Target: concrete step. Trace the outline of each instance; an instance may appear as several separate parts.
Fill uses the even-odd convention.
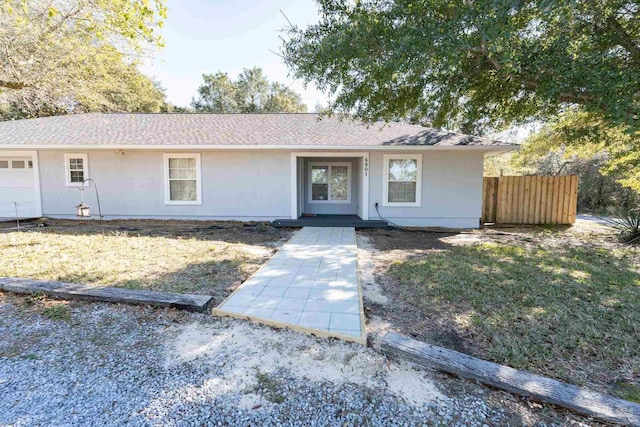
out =
[[[288,219],[276,219],[271,223],[276,227],[343,227],[366,228],[387,228],[389,224],[385,221],[377,220],[339,220],[315,218],[311,217],[312,218]]]

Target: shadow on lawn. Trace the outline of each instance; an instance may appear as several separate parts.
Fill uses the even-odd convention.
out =
[[[594,384],[610,387],[618,380],[640,386],[637,375],[640,370],[640,278],[638,259],[603,248],[565,245],[547,247],[542,243],[528,244],[477,243],[457,246],[434,242],[424,242],[414,245],[412,240],[398,235],[391,240],[404,241],[403,249],[409,254],[403,259],[392,262],[384,273],[383,286],[396,302],[386,313],[404,332],[428,341],[518,368],[529,370],[579,384]],[[438,337],[454,335],[461,341],[452,343]],[[384,251],[394,246],[386,242],[387,249],[380,247],[374,235],[375,246]]]
[[[213,304],[218,305],[228,296],[255,270],[262,264],[257,261],[253,263],[244,263],[239,260],[221,260],[196,263],[191,263],[180,269],[173,271],[145,276],[137,276],[130,279],[116,280],[111,280],[101,271],[83,271],[59,276],[58,280],[62,282],[75,283],[100,283],[108,282],[108,286],[176,293],[187,293],[209,295],[214,298]]]
[[[291,230],[278,229],[263,223],[244,224],[196,221],[108,221],[105,239],[97,221],[88,222],[54,220],[46,227],[32,229],[23,233],[0,234],[0,251],[4,251],[0,263],[0,276],[25,277],[102,286],[110,286],[171,292],[208,294],[214,297],[214,303],[219,303],[237,286],[262,265],[276,247],[291,236]]]

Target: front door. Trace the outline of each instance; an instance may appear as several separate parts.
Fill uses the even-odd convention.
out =
[[[352,176],[353,172],[353,161],[349,160],[324,161],[318,159],[314,159],[306,162],[306,170],[305,213],[322,214],[357,214],[357,198],[353,195],[354,189]]]

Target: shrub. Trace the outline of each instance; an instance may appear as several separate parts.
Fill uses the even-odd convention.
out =
[[[640,208],[635,208],[633,209],[622,210],[620,209],[615,211],[613,217],[608,219],[609,224],[619,232],[619,237],[622,242],[633,244],[640,244]]]

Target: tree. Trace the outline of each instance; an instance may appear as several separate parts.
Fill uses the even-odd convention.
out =
[[[627,126],[621,125],[614,126],[595,113],[589,113],[577,108],[566,110],[557,117],[546,124],[540,131],[535,133],[523,144],[523,149],[514,157],[514,163],[521,167],[528,164],[535,164],[549,157],[550,153],[559,153],[560,159],[579,162],[590,161],[598,165],[598,171],[603,175],[612,177],[622,185],[635,191],[640,194],[640,139],[638,135],[630,132]]]
[[[316,103],[313,110],[314,113],[325,114],[330,114],[331,112],[329,107],[320,102],[316,102]]]
[[[66,85],[56,88],[28,87],[18,90],[8,90],[0,93],[0,120],[40,117],[72,113],[95,112],[157,112],[162,111],[166,102],[164,88],[157,82],[142,74],[135,63],[127,63],[122,55],[112,50],[87,59],[84,68],[76,70],[77,81],[83,85]]]
[[[251,69],[244,69],[235,81],[231,80],[227,73],[219,72],[215,74],[206,74],[202,75],[204,83],[198,88],[198,98],[192,99],[192,107],[198,112],[235,113],[290,112],[306,112],[306,106],[302,101],[301,96],[285,85],[277,82],[270,83],[264,75],[261,69],[256,67]]]
[[[173,104],[169,102],[165,101],[162,106],[160,110],[160,112],[167,113],[193,113],[194,111],[191,107],[179,106]]]
[[[267,99],[269,96],[269,82],[263,74],[260,68],[255,67],[251,69],[244,69],[238,78],[235,83],[235,96],[237,105],[241,112],[248,113],[253,113],[265,111]]]
[[[5,0],[0,3],[0,93],[0,108],[5,119],[89,111],[158,111],[164,100],[164,92],[156,82],[141,74],[138,68],[138,61],[151,48],[162,46],[162,38],[154,31],[161,26],[166,14],[165,0],[65,0],[61,1],[39,0]]]
[[[578,211],[589,211],[602,212],[615,208],[626,210],[640,205],[640,194],[632,189],[621,185],[620,181],[625,178],[620,171],[608,170],[609,156],[604,152],[581,155],[571,154],[565,147],[552,151],[540,152],[531,157],[529,142],[525,142],[525,149],[520,152],[512,152],[486,158],[484,171],[486,176],[500,176],[502,171],[505,175],[539,175],[543,176],[566,175],[577,175],[579,180],[577,199],[577,205]]]
[[[162,46],[162,38],[154,32],[167,16],[164,0],[67,0],[61,1],[39,0],[4,0],[0,6],[0,90],[16,90],[28,88],[50,88],[78,84],[78,74],[94,56],[108,54],[115,51],[135,59],[139,57],[147,47]]]
[[[306,112],[307,110],[306,104],[303,103],[300,95],[282,83],[275,82],[271,83],[267,97],[263,107],[265,112]]]
[[[552,117],[568,105],[576,105],[588,113],[597,115],[608,126],[624,126],[629,133],[640,130],[640,7],[636,1],[622,0],[374,0],[362,1],[340,0],[318,0],[321,18],[319,23],[305,28],[290,26],[283,48],[284,59],[297,76],[334,95],[333,109],[353,113],[366,120],[404,120],[408,118],[438,127],[468,128],[483,122],[494,127]]]
[[[219,72],[215,74],[202,74],[204,82],[198,89],[199,97],[192,100],[192,106],[196,111],[203,112],[207,112],[228,113],[237,112],[239,108],[236,99],[236,84],[229,79],[227,73]]]

